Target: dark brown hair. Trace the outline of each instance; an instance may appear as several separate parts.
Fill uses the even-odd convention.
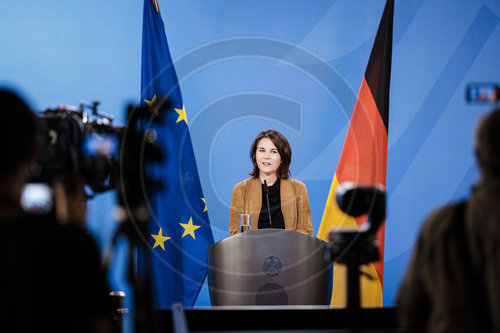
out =
[[[37,125],[37,118],[28,105],[16,92],[2,88],[0,91],[0,154],[2,157],[2,162],[0,165],[0,178],[7,177],[14,171],[34,153]],[[15,144],[11,144],[14,140]]]
[[[269,129],[258,134],[253,143],[250,150],[250,157],[252,161],[253,165],[253,171],[248,174],[256,178],[259,176],[259,169],[256,160],[256,153],[257,147],[261,139],[266,138],[270,139],[276,147],[281,158],[281,163],[277,171],[278,177],[282,179],[286,179],[290,176],[290,172],[289,168],[291,161],[292,153],[290,145],[288,141],[284,135],[279,132],[275,130]]]
[[[476,132],[476,137],[475,148],[478,161],[480,167],[485,174],[496,178],[500,178],[500,106],[482,118]]]

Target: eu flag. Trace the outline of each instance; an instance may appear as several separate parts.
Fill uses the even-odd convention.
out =
[[[153,117],[162,117],[161,124],[155,127],[157,135],[156,143],[164,149],[166,157],[164,161],[152,167],[150,171],[155,179],[161,179],[165,188],[150,195],[151,217],[149,243],[151,247],[152,260],[153,290],[156,306],[161,308],[170,307],[175,302],[179,302],[186,306],[193,306],[207,273],[206,250],[214,241],[198,173],[187,120],[185,107],[182,98],[177,77],[170,54],[163,23],[156,0],[144,0],[142,58],[141,99],[150,107]],[[172,104],[171,108],[165,109],[155,107],[166,97]]]

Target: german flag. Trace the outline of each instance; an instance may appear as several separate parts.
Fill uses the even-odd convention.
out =
[[[391,68],[394,0],[387,0],[364,76],[361,85],[344,144],[330,190],[318,234],[318,238],[327,241],[329,232],[333,228],[346,226],[357,227],[364,223],[363,217],[353,218],[340,211],[335,200],[335,189],[341,183],[348,181],[361,185],[386,184],[387,148],[388,133],[389,95]],[[384,239],[385,228],[383,223],[377,233],[381,260],[375,263],[361,267],[361,271],[372,278],[361,275],[360,283],[361,293],[361,305],[365,307],[383,306],[382,289],[383,285]],[[345,266],[335,263],[334,268],[332,305],[344,306],[346,302],[346,273]]]

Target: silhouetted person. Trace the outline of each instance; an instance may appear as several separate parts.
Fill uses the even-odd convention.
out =
[[[427,332],[478,332],[489,331],[500,332],[500,107],[482,118],[476,133],[476,157],[482,173],[480,181],[474,187],[470,198],[465,202],[448,206],[434,212],[425,223],[420,233],[409,269],[401,287],[397,301],[401,326]]]
[[[26,214],[21,208],[20,202],[23,185],[26,181],[27,168],[37,155],[37,146],[35,142],[37,127],[37,119],[28,106],[18,95],[6,90],[0,90],[0,332],[108,332],[110,328],[110,314],[111,308],[105,276],[100,264],[100,256],[93,237],[80,226],[85,214],[85,199],[82,180],[55,181],[55,195],[60,201],[58,211],[64,217],[60,222],[53,215],[35,216]]]

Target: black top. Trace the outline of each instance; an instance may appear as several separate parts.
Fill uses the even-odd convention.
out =
[[[272,226],[269,222],[268,208],[265,189],[265,185],[262,183],[262,206],[258,222],[258,229],[270,228],[274,228],[285,229],[284,218],[281,210],[280,189],[280,181],[279,177],[273,185],[268,187],[269,193],[269,205],[271,209],[271,216]]]

